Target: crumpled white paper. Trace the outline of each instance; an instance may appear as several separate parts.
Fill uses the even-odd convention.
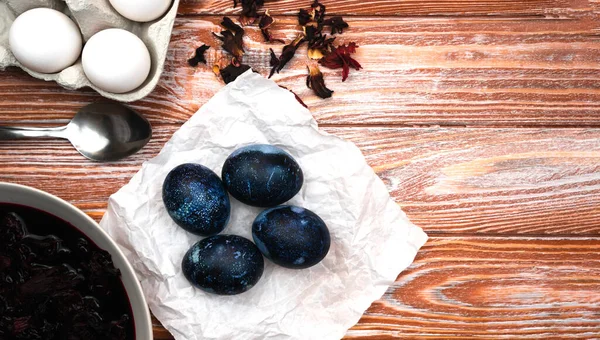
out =
[[[339,339],[357,322],[365,310],[386,291],[402,270],[408,267],[427,238],[421,229],[413,225],[389,195],[386,187],[367,164],[359,149],[352,143],[320,131],[310,112],[297,102],[293,94],[255,73],[247,72],[218,93],[177,131],[158,156],[144,164],[130,182],[110,198],[107,212],[100,224],[120,246],[135,269],[152,312],[177,340],[222,339],[285,339],[318,340]],[[305,180],[302,190],[289,203],[307,208],[318,214],[327,224],[331,234],[332,242],[329,254],[320,264],[305,270],[292,270],[276,266],[267,259],[263,276],[257,285],[247,292],[234,296],[211,295],[191,286],[184,277],[180,266],[184,253],[202,238],[186,232],[173,222],[164,208],[161,197],[162,183],[168,172],[179,164],[193,162],[205,165],[220,175],[223,162],[234,149],[253,143],[268,143],[283,148],[295,157],[304,172]],[[261,209],[247,206],[232,198],[231,220],[223,233],[240,235],[251,239],[251,224]]]

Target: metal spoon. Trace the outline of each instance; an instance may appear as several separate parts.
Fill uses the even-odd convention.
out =
[[[94,161],[115,161],[126,157],[135,153],[145,146],[152,136],[152,130],[150,124],[145,118],[135,111],[117,103],[94,103],[81,108],[69,124],[63,127],[47,128],[0,127],[0,140],[9,140],[40,137],[52,137],[68,139],[82,156]]]

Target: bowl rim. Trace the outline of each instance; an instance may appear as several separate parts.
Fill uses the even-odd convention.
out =
[[[0,195],[4,189],[11,189],[24,192],[28,194],[36,195],[45,200],[52,201],[74,214],[87,221],[89,224],[94,226],[102,237],[117,251],[117,254],[111,254],[112,256],[116,255],[122,258],[122,264],[126,267],[119,269],[128,271],[135,279],[133,283],[134,292],[144,305],[143,308],[139,308],[140,315],[134,312],[136,310],[131,306],[134,317],[134,321],[142,317],[142,321],[147,327],[146,331],[150,336],[149,340],[153,340],[153,333],[152,322],[148,304],[142,289],[141,284],[132,266],[118,245],[100,225],[88,215],[81,210],[70,203],[56,196],[41,190],[29,186],[0,181]],[[13,203],[4,199],[0,196],[0,203]],[[53,213],[33,206],[28,206],[51,214]],[[136,327],[136,338],[141,332]],[[81,229],[74,225],[79,231],[85,234]],[[132,299],[128,297],[130,305]],[[127,294],[131,294],[128,290]],[[68,220],[67,222],[71,224]]]

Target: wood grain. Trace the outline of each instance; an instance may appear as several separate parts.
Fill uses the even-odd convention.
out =
[[[450,339],[458,338],[517,339],[538,339],[567,338],[592,339],[600,336],[600,238],[547,238],[433,237],[420,251],[414,263],[402,273],[381,299],[373,303],[357,325],[349,330],[345,339],[370,339],[427,338]],[[172,338],[156,323],[156,340],[162,340]]]
[[[541,17],[548,16],[554,16],[562,12],[577,10],[584,10],[590,6],[586,0],[455,0],[451,1],[443,0],[408,1],[386,0],[370,0],[366,6],[365,1],[357,0],[342,1],[338,0],[321,0],[321,3],[326,4],[329,14],[356,15],[412,16],[438,15],[443,16],[537,16]],[[182,0],[178,13],[183,15],[198,14],[239,14],[239,8],[233,9],[233,0]],[[267,0],[264,8],[275,14],[295,15],[300,8],[309,7],[311,0],[298,1],[294,0]]]
[[[600,0],[435,0],[413,1],[375,0],[322,0],[328,7],[328,13],[344,15],[351,27],[337,40],[361,45],[356,57],[365,67],[342,84],[339,70],[324,70],[327,85],[335,91],[333,99],[319,100],[304,85],[306,61],[304,49],[275,80],[300,94],[324,130],[355,142],[411,220],[433,236],[412,265],[347,334],[346,339],[447,338],[569,338],[600,339],[600,135]],[[156,136],[141,153],[118,163],[98,164],[84,160],[67,142],[49,141],[0,142],[0,180],[29,185],[63,197],[99,221],[105,211],[108,196],[127,183],[143,162],[156,155],[177,128],[223,87],[207,67],[190,68],[186,62],[199,44],[219,45],[211,33],[220,31],[219,22],[222,15],[237,16],[230,0],[182,0],[163,75],[157,89],[145,99],[130,105],[151,119]],[[0,124],[54,125],[67,122],[78,108],[102,98],[91,90],[67,91],[55,84],[36,80],[13,68],[0,73]],[[312,1],[268,0],[266,6],[276,17],[275,36],[290,40],[298,34],[295,13]],[[265,44],[258,29],[249,26],[245,40],[247,55],[245,61],[264,76],[269,70],[269,46],[279,53],[282,46]],[[225,56],[217,47],[206,53],[210,64]],[[155,319],[156,340],[172,339]]]
[[[475,233],[511,235],[515,234],[582,235],[600,235],[600,129],[476,129],[347,127],[325,127],[326,131],[353,141],[364,153],[368,162],[386,184],[392,196],[403,208],[411,220],[431,234],[446,233],[458,234]],[[161,125],[155,127],[155,137],[142,152],[125,161],[112,164],[96,164],[83,159],[67,142],[45,141],[44,148],[39,148],[41,141],[0,142],[0,181],[16,182],[40,188],[72,202],[96,219],[101,218],[109,195],[127,183],[143,162],[158,153],[179,125]]]
[[[543,126],[600,126],[600,36],[596,33],[600,22],[595,16],[538,21],[471,18],[467,20],[440,18],[412,18],[350,17],[351,29],[339,38],[341,42],[357,41],[360,46],[357,57],[365,69],[354,73],[342,84],[340,70],[325,70],[327,86],[336,91],[332,99],[320,100],[305,86],[306,60],[304,49],[274,80],[298,93],[305,101],[321,124],[333,124],[419,126],[425,125],[538,127]],[[157,88],[149,97],[133,104],[134,108],[147,115],[153,123],[182,123],[223,86],[208,67],[190,68],[186,62],[196,46],[203,43],[219,46],[211,33],[220,31],[218,17],[198,16],[177,19],[164,74]],[[0,123],[31,121],[67,120],[79,106],[101,98],[89,90],[76,92],[60,89],[58,85],[33,79],[12,68],[0,74]],[[269,52],[257,28],[248,28],[246,61],[265,76],[268,72]],[[298,32],[294,18],[280,16],[276,31],[278,36],[291,40]],[[207,54],[210,65],[224,55],[217,49],[211,49]],[[281,45],[271,45],[277,51],[281,51]]]
[[[388,290],[381,300],[373,304],[359,323],[348,334],[350,338],[380,339],[417,336],[447,338],[461,337],[514,338],[535,338],[539,339],[560,338],[581,338],[590,339],[600,337],[600,256],[598,252],[600,242],[599,238],[581,239],[559,238],[544,239],[530,238],[434,238],[424,246],[411,267],[400,275],[395,285]]]

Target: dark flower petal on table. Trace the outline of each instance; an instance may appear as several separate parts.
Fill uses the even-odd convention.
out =
[[[298,21],[301,26],[305,26],[306,25],[310,22],[312,21],[312,16],[309,12],[309,11],[304,9],[300,9],[298,15]]]
[[[271,78],[276,71],[280,64],[280,60],[277,57],[273,50],[274,49],[270,49],[271,59],[270,58],[270,63],[271,69],[270,74],[268,78]]]
[[[321,98],[325,99],[331,97],[334,91],[327,88],[325,84],[323,75],[317,65],[308,65],[309,74],[307,77],[307,87],[313,90],[314,93]]]
[[[242,27],[236,24],[228,17],[224,17],[221,25],[228,30],[226,30],[221,32],[221,36],[213,33],[214,36],[223,42],[222,47],[223,49],[235,57],[239,59],[244,55],[243,41],[244,31]]]
[[[325,16],[326,6],[322,5],[318,0],[315,0],[311,5],[310,9],[300,9],[297,15],[299,24],[302,26],[305,26],[313,22],[316,26],[322,26],[323,21]]]
[[[195,54],[193,57],[188,60],[189,65],[195,67],[200,63],[202,63],[206,64],[207,62],[205,58],[205,52],[211,47],[206,45],[202,45],[196,49]]]
[[[227,84],[237,79],[237,77],[246,72],[246,71],[251,69],[251,67],[247,65],[243,64],[238,65],[240,66],[233,65],[235,64],[231,64],[226,67],[220,70],[220,74],[224,82]]]
[[[316,22],[320,24],[323,22],[326,11],[326,6],[320,3],[318,0],[314,0],[313,4],[311,5],[312,11],[313,9],[312,19]]]
[[[306,39],[308,42],[308,50],[314,50],[318,49],[323,53],[321,54],[326,54],[330,52],[333,48],[333,43],[336,38],[332,37],[328,38],[327,35],[317,31],[313,26],[306,26],[305,29]]]
[[[222,23],[221,21],[221,26],[237,34],[241,34],[243,37],[244,31],[244,29],[240,26],[236,24],[228,17],[224,17]]]
[[[284,41],[280,39],[277,39],[273,38],[269,30],[269,27],[275,23],[275,19],[270,15],[268,9],[264,14],[260,16],[259,25],[259,27],[261,31],[266,42],[275,42],[284,43]]]
[[[358,46],[353,42],[346,45],[342,45],[335,48],[323,58],[318,62],[322,65],[328,68],[333,69],[342,68],[342,81],[344,81],[348,78],[349,72],[349,68],[352,67],[357,70],[359,70],[363,67],[355,60],[350,55],[355,53]]]
[[[234,8],[236,8],[239,2],[241,4],[242,8],[242,12],[241,16],[243,17],[250,18],[257,18],[258,16],[257,12],[264,4],[264,0],[234,0]]]
[[[305,40],[303,35],[299,35],[296,39],[289,44],[283,47],[282,53],[279,59],[279,64],[277,68],[277,72],[281,71],[285,66],[294,56],[296,51]]]
[[[330,26],[331,28],[331,33],[332,35],[337,33],[342,34],[344,29],[349,27],[348,23],[344,21],[342,17],[340,16],[335,16],[330,18],[323,21],[323,25],[326,26]]]
[[[291,90],[286,87],[280,85],[278,86],[289,91],[294,95],[296,99],[300,104],[306,108],[308,108],[308,107],[302,100],[295,92]]]

